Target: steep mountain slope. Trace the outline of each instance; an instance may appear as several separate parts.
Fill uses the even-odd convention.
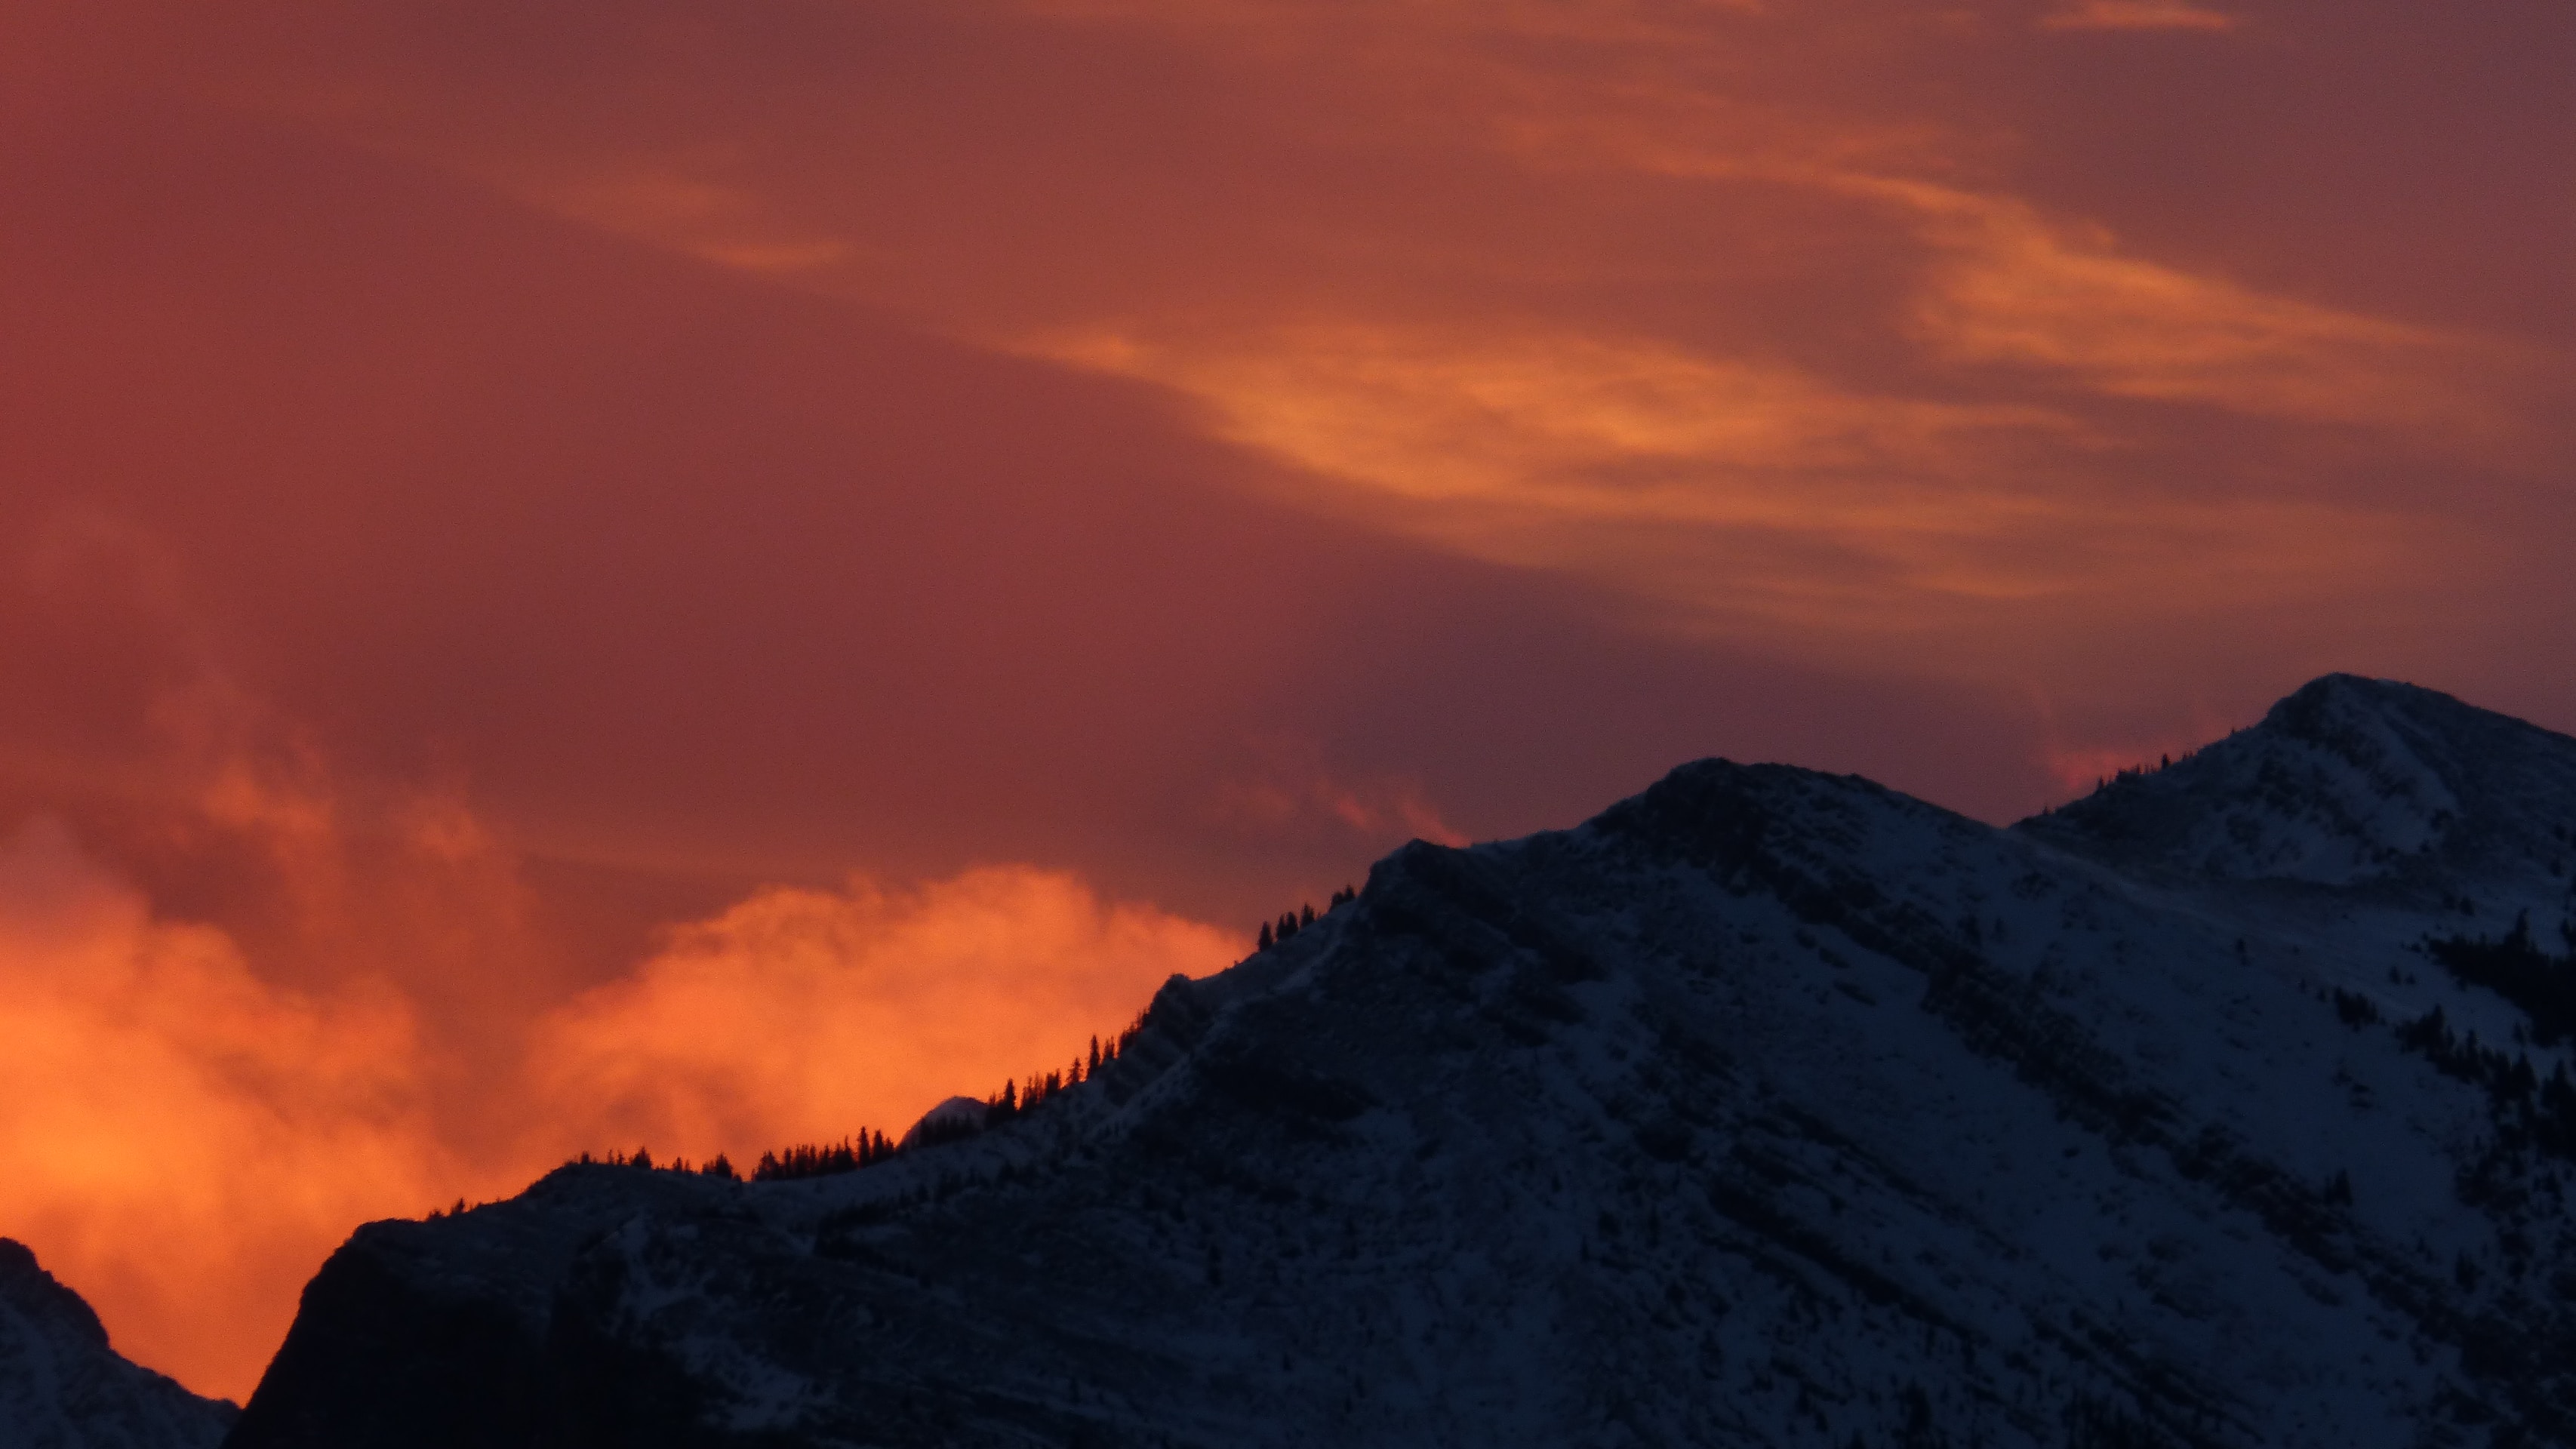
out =
[[[40,1267],[31,1251],[15,1241],[0,1238],[0,1449],[207,1449],[221,1441],[238,1414],[234,1404],[197,1398],[175,1382],[123,1359],[112,1350],[106,1332],[86,1302]]]
[[[2535,852],[2576,816],[2576,744],[2406,687],[2329,678],[2195,759],[2002,832],[1852,778],[1714,761],[1687,766],[1578,829],[1456,851],[1416,843],[1378,865],[1359,899],[1221,976],[1166,985],[1132,1046],[1091,1080],[984,1134],[833,1178],[747,1185],[617,1167],[574,1167],[461,1219],[367,1226],[326,1265],[230,1445],[922,1444],[2515,1445],[2576,1442],[2576,1244],[2565,1196],[2576,1158],[2576,1089],[2526,1004],[2569,964],[2531,944],[2562,924],[2565,886]],[[2514,945],[2425,945],[2528,914]]]

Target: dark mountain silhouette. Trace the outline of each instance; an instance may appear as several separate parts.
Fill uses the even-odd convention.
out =
[[[0,1449],[208,1449],[220,1442],[239,1414],[237,1405],[195,1396],[170,1379],[134,1364],[115,1353],[97,1316],[79,1296],[43,1270],[29,1248],[0,1237]]]
[[[1847,777],[1713,760],[1687,766],[1579,828],[1461,850],[1414,843],[1377,865],[1361,892],[1225,974],[1165,985],[1135,1035],[1095,1073],[971,1136],[825,1176],[752,1182],[596,1165],[559,1170],[516,1199],[436,1221],[369,1224],[331,1259],[230,1440],[235,1449],[433,1445],[1106,1445],[2529,1446],[2576,1443],[2576,1241],[2566,1200],[2576,1142],[2566,1040],[2535,1025],[2564,981],[2576,743],[2417,688],[2332,676],[2303,688],[2252,729],[2005,831]]]

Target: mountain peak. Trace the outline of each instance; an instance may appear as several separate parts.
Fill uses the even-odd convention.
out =
[[[2473,735],[2498,726],[2527,731],[2535,728],[2511,717],[2474,706],[2442,692],[2406,682],[2334,671],[2312,680],[2274,704],[2258,728],[2293,737],[2329,742],[2342,733],[2372,722],[2398,725],[2422,732],[2449,735]]]
[[[233,1404],[197,1398],[175,1382],[116,1355],[97,1315],[79,1295],[44,1270],[29,1247],[0,1237],[0,1445],[130,1445],[138,1449],[208,1449],[220,1442],[238,1414]]]
[[[2380,892],[2447,898],[2471,875],[2505,887],[2518,899],[2554,905],[2563,892],[2551,867],[2568,849],[2566,806],[2576,799],[2576,740],[2413,684],[2335,673],[2313,680],[2274,705],[2258,723],[2157,769],[2126,772],[2083,799],[2016,825],[2017,832],[2123,868],[2169,877],[2379,888]]]
[[[106,1331],[89,1304],[43,1269],[31,1249],[14,1240],[0,1237],[0,1306],[29,1323],[40,1325],[70,1340],[104,1350],[110,1345]]]

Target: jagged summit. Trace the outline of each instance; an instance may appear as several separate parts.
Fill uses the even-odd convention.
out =
[[[2048,819],[2001,832],[1855,778],[1703,760],[1574,829],[1456,850],[1416,842],[1379,863],[1358,897],[1216,977],[1166,983],[1136,1037],[1094,1076],[983,1133],[831,1178],[740,1184],[607,1165],[565,1169],[519,1198],[434,1222],[370,1224],[331,1259],[230,1443],[241,1449],[431,1445],[1694,1445],[2506,1449],[2576,1442],[2576,1103],[2561,991],[2576,967],[2532,943],[2468,938],[2548,872],[2514,844],[2576,812],[2566,741],[2421,691],[2331,677],[2248,731]]]
[[[31,1250],[14,1240],[0,1238],[0,1449],[210,1449],[222,1439],[238,1415],[234,1404],[198,1398],[175,1382],[130,1362],[113,1352],[107,1332],[88,1303],[42,1268]]]
[[[110,1344],[106,1329],[86,1302],[42,1268],[31,1249],[12,1239],[0,1238],[0,1299],[24,1322],[45,1324],[69,1341],[105,1350]]]
[[[2027,835],[2128,868],[2216,880],[2296,882],[2440,897],[2470,881],[2521,906],[2556,907],[2566,895],[2571,828],[2576,828],[2576,740],[2418,686],[2330,673],[2277,703],[2261,721],[2162,769],[2124,774],[2083,800],[2015,826]]]

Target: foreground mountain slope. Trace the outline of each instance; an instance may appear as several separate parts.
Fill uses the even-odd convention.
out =
[[[117,1356],[93,1310],[76,1294],[43,1270],[30,1250],[15,1241],[0,1238],[0,1449],[207,1449],[221,1441],[237,1414],[234,1404],[198,1398],[173,1381]]]
[[[2565,1199],[2576,1125],[2563,1042],[2514,1041],[2526,1008],[2439,965],[2423,944],[2509,910],[2558,926],[2548,866],[2458,833],[2396,865],[2369,850],[2407,841],[2346,775],[2290,776],[2265,808],[2328,845],[2213,853],[2196,823],[2242,807],[2241,758],[2312,758],[2299,701],[2318,693],[2365,738],[2405,742],[2416,803],[2471,822],[2497,719],[2396,686],[2327,679],[2200,758],[2003,832],[1848,777],[1704,761],[1574,830],[1456,851],[1416,843],[1379,864],[1358,900],[1226,974],[1165,987],[1132,1047],[1091,1081],[982,1136],[826,1180],[748,1185],[606,1166],[561,1170],[516,1200],[443,1221],[369,1225],[328,1264],[230,1444],[937,1444],[2508,1445],[2576,1442],[2576,1256]],[[2515,819],[2575,821],[2576,742],[2515,726],[2530,760]]]

